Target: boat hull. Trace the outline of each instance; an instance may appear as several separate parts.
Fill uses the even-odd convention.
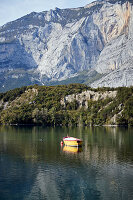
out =
[[[64,144],[67,146],[74,146],[72,147],[77,146],[82,146],[82,141],[78,141],[74,140],[72,141],[64,140]]]

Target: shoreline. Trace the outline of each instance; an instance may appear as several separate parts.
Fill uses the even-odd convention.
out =
[[[110,125],[112,124],[105,125],[107,124],[101,125],[96,125],[84,126],[61,126],[63,125],[57,126],[48,126],[41,124],[19,124],[15,123],[17,124],[0,124],[0,126],[38,126],[53,127],[53,128],[60,127],[65,127],[69,128],[70,127],[70,128],[75,127],[80,127],[78,128],[85,127],[131,127],[133,126],[125,125]]]

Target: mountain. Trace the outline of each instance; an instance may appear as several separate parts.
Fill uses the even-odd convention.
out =
[[[0,92],[24,85],[37,84],[59,84],[63,82],[74,82],[87,83],[93,87],[106,86],[114,87],[121,86],[129,86],[133,84],[133,25],[133,5],[132,1],[127,1],[123,0],[119,1],[113,0],[106,0],[102,1],[97,1],[80,8],[64,9],[55,8],[55,10],[46,11],[39,13],[34,12],[12,22],[6,24],[0,28]]]

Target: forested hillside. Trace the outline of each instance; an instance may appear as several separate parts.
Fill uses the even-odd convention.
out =
[[[128,88],[124,87],[118,88],[104,88],[92,89],[86,85],[78,84],[69,84],[71,85],[49,86],[39,86],[37,85],[19,88],[9,91],[5,93],[0,93],[0,124],[33,124],[49,126],[79,126],[102,125],[133,125],[133,87]]]

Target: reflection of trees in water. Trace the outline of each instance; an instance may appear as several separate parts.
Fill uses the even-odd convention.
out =
[[[85,148],[84,155],[87,160],[89,160],[92,158],[100,162],[117,162],[117,160],[120,160],[120,162],[128,161],[132,161],[133,145],[132,146],[133,141],[132,132],[133,129],[128,128],[108,127],[92,127],[88,129],[86,129],[88,132],[88,134],[85,134],[84,139],[85,142],[84,143],[85,145],[84,150]]]
[[[97,172],[96,180],[97,190],[99,190],[101,195],[101,199],[131,199],[133,196],[133,187],[131,183],[133,182],[132,155],[133,155],[132,138],[132,131],[133,129],[119,128],[114,128],[107,127],[103,128],[90,128],[89,132],[85,136],[85,145],[83,155],[80,155],[80,159],[84,162],[84,160],[89,167],[91,165],[96,168]]]
[[[115,199],[126,199],[126,196],[132,193],[132,169],[130,166],[132,159],[131,155],[133,151],[132,142],[132,129],[105,127],[98,127],[65,129],[58,129],[38,127],[1,127],[0,132],[0,152],[3,152],[11,156],[15,160],[17,156],[21,160],[21,164],[16,171],[17,175],[22,169],[25,164],[25,172],[19,175],[20,179],[23,175],[22,181],[26,177],[26,182],[28,182],[28,177],[32,182],[29,191],[25,198],[29,198],[37,199],[37,194],[40,194],[40,198],[52,199],[54,195],[57,199],[61,199],[62,195],[69,199],[75,195],[82,199],[89,197],[93,199]],[[67,133],[72,136],[83,138],[84,141],[83,152],[76,154],[65,154],[60,147],[60,142],[63,136],[67,134]]]
[[[38,127],[32,126],[34,127],[26,126],[28,127],[23,126],[19,127],[8,126],[6,127],[0,127],[0,132],[4,134],[0,134],[0,139],[1,143],[0,148],[3,148],[10,153],[21,155],[23,159],[30,159],[34,161],[40,159],[45,160],[45,158],[50,161],[57,159],[58,161],[58,154],[60,154],[60,142],[63,136],[68,134],[77,137],[83,138],[84,142],[83,152],[80,157],[81,159],[90,160],[94,159],[100,162],[116,162],[117,159],[121,161],[132,161],[133,144],[132,130],[131,128],[125,129],[127,128],[97,127],[83,128],[63,129],[59,129]],[[61,154],[62,158],[62,161],[66,159],[63,159],[64,155]]]

